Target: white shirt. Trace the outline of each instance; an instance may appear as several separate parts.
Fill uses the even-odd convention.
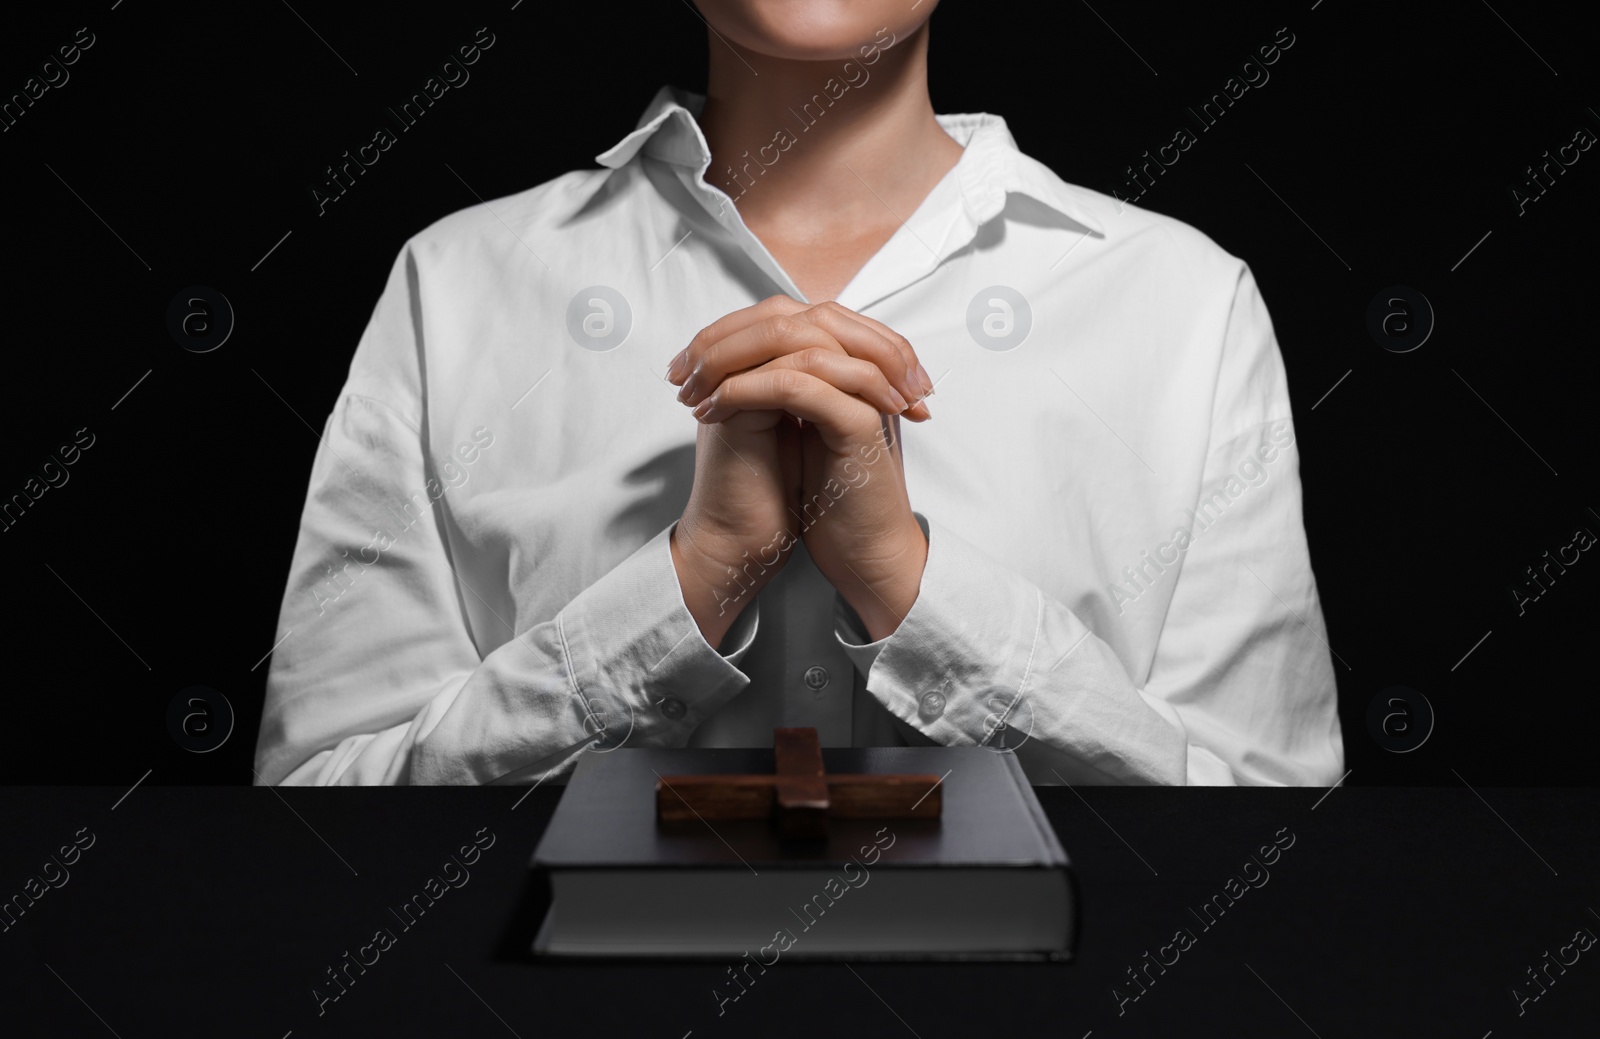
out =
[[[685,606],[667,544],[691,485],[697,423],[662,376],[671,357],[711,320],[778,292],[804,298],[719,189],[702,182],[710,155],[694,117],[704,98],[663,88],[634,130],[587,170],[445,217],[405,243],[359,345],[315,460],[278,630],[257,753],[260,782],[313,784],[538,782],[565,775],[579,754],[626,746],[770,746],[773,726],[815,726],[824,745],[1010,745],[1034,783],[1332,784],[1344,757],[1332,669],[1307,548],[1286,378],[1268,314],[1248,267],[1188,225],[1067,183],[1019,152],[1002,119],[986,114],[939,117],[965,151],[954,168],[836,299],[906,335],[937,384],[932,422],[903,425],[904,480],[930,546],[917,600],[897,631],[873,645],[800,546],[716,649],[704,640]]]

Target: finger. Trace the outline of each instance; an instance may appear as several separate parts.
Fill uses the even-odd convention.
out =
[[[776,306],[765,316],[729,333],[725,338],[699,346],[697,355],[691,355],[693,365],[677,398],[689,406],[698,406],[729,374],[758,368],[777,357],[809,350],[825,350],[861,358],[879,367],[888,382],[910,402],[926,396],[926,387],[914,373],[922,369],[906,367],[906,358],[916,365],[915,354],[904,337],[887,335],[862,321],[853,312],[830,302],[787,314]],[[922,422],[932,416],[925,404],[910,411],[907,417]]]
[[[807,309],[807,305],[784,295],[778,294],[769,297],[751,306],[734,311],[716,320],[695,335],[688,346],[672,359],[667,370],[667,381],[680,385],[692,370],[707,346],[762,320],[780,314],[792,314]]]
[[[885,414],[900,414],[908,408],[908,402],[890,383],[878,366],[868,361],[827,350],[805,350],[773,359],[759,371],[777,367],[788,368],[817,377],[844,392],[860,397]]]
[[[842,391],[816,376],[784,367],[773,367],[735,375],[724,381],[712,395],[695,410],[696,418],[703,423],[717,423],[742,411],[780,409],[814,426],[830,449],[848,453],[852,444],[877,432],[881,426],[878,412],[868,403]]]
[[[799,315],[831,333],[851,355],[867,359],[878,365],[892,384],[910,401],[917,401],[929,395],[932,385],[910,341],[882,323],[829,300],[812,308]]]
[[[931,418],[931,410],[919,402],[934,391],[932,383],[909,341],[879,321],[857,313],[833,301],[810,305],[776,294],[759,303],[724,316],[702,330],[669,366],[667,380],[684,387],[678,399],[691,406],[698,405],[729,374],[759,367],[774,356],[811,348],[834,348],[877,364],[893,387],[912,404],[904,413],[909,420],[921,422]],[[832,335],[834,344],[790,322],[805,322]]]
[[[885,324],[866,315],[857,313],[852,315],[859,321],[877,330],[892,341],[902,344],[905,352],[911,355],[912,360],[907,369],[906,378],[915,389],[908,399],[913,402],[913,408],[906,413],[906,417],[919,421],[925,421],[932,414],[927,410],[925,399],[935,393],[935,384],[927,370],[915,356],[914,350],[906,338]]]
[[[772,430],[781,425],[789,425],[791,417],[779,410],[751,410],[741,411],[732,415],[721,423],[724,428],[743,434],[754,434]]]
[[[723,338],[705,344],[693,358],[693,366],[682,385],[678,399],[685,404],[696,406],[709,396],[723,380],[735,373],[755,369],[778,357],[807,350],[825,350],[844,355],[849,351],[827,331],[800,312],[786,313],[777,312],[731,332]]]

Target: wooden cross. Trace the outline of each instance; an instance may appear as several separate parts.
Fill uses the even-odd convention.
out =
[[[942,807],[941,777],[934,775],[826,774],[815,728],[775,728],[774,733],[775,773],[770,775],[684,775],[659,777],[656,789],[657,819],[662,823],[708,820],[762,819],[775,816],[780,835],[790,837],[823,837],[828,817],[920,819],[939,818]]]

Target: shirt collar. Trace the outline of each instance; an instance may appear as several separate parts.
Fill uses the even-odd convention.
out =
[[[1022,193],[1060,212],[1103,238],[1104,223],[1091,196],[1066,184],[1042,164],[1020,152],[1003,118],[992,114],[978,113],[936,116],[939,122],[965,149],[954,170],[960,187],[963,206],[975,224],[982,225],[1001,213],[1008,192]],[[705,102],[705,96],[665,85],[658,91],[632,131],[595,159],[603,166],[616,169],[633,160],[640,153],[667,163],[694,168],[698,177],[710,163],[710,150],[696,119]]]

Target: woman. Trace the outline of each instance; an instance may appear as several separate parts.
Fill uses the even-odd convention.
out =
[[[663,88],[635,129],[587,170],[443,219],[406,243],[361,342],[314,466],[267,691],[256,773],[265,783],[537,783],[618,746],[767,746],[774,725],[815,726],[825,745],[935,744],[1010,747],[1035,783],[1330,784],[1343,768],[1334,681],[1306,546],[1286,382],[1271,324],[1248,268],[1188,226],[1066,183],[1019,151],[998,117],[934,115],[927,90],[927,4],[699,0],[711,35],[707,98]]]

